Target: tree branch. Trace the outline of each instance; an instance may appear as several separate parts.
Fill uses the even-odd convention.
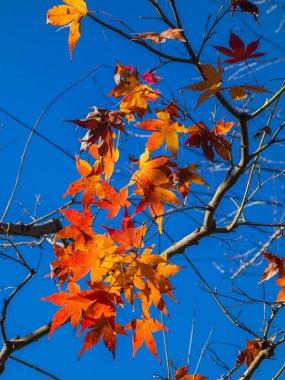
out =
[[[5,367],[6,363],[9,358],[9,356],[13,354],[14,352],[23,348],[37,341],[49,333],[51,325],[51,322],[47,324],[34,331],[22,338],[17,337],[13,339],[8,341],[4,344],[2,349],[0,352],[0,375],[5,371]]]
[[[32,237],[39,238],[43,236],[55,233],[62,229],[61,222],[57,219],[53,219],[41,224],[35,225],[34,223],[28,224],[18,223],[20,224],[6,223],[0,223],[0,235],[6,235],[10,236],[12,235]]]

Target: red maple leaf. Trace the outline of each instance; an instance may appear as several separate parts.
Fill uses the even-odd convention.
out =
[[[219,156],[225,160],[230,161],[231,156],[230,153],[230,144],[222,135],[228,132],[232,128],[235,123],[231,122],[224,123],[224,119],[221,119],[215,126],[211,132],[203,122],[199,122],[199,125],[194,125],[188,128],[188,132],[190,132],[190,136],[188,138],[185,142],[185,145],[192,147],[201,147],[204,155],[209,161],[214,161],[214,155],[213,146],[219,155]]]
[[[229,44],[231,49],[225,47],[219,46],[215,46],[218,51],[225,55],[229,57],[231,57],[231,59],[225,60],[222,62],[229,63],[235,63],[249,59],[257,58],[265,55],[267,53],[254,53],[254,51],[258,48],[260,41],[258,40],[251,42],[246,48],[244,43],[241,38],[232,32],[230,32],[230,37]]]
[[[257,6],[253,3],[249,1],[245,0],[230,0],[232,9],[232,15],[233,15],[237,7],[239,6],[242,12],[250,13],[251,14],[256,18],[257,18],[259,14],[259,10]]]

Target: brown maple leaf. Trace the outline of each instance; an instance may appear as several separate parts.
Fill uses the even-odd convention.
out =
[[[183,29],[174,28],[172,29],[168,29],[160,33],[152,32],[150,32],[136,33],[138,38],[133,39],[136,40],[144,40],[149,39],[154,44],[158,43],[162,43],[169,39],[177,40],[182,42],[186,42],[186,41],[183,35]]]
[[[230,144],[222,135],[228,132],[235,124],[234,122],[229,122],[225,123],[223,118],[218,121],[218,122],[211,131],[207,127],[202,121],[198,125],[194,125],[188,128],[188,132],[190,132],[190,136],[188,138],[185,142],[185,145],[196,148],[201,147],[204,155],[209,161],[214,161],[214,155],[213,146],[219,155],[219,156],[225,160],[230,161],[231,157],[231,148]]]

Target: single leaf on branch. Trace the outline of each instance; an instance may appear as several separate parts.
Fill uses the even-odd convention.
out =
[[[145,319],[141,320],[137,319],[134,319],[125,326],[125,329],[129,330],[133,330],[135,331],[132,338],[133,352],[133,357],[135,356],[137,351],[144,342],[148,349],[157,359],[160,363],[160,359],[157,352],[156,345],[155,341],[152,334],[154,332],[161,331],[165,330],[168,331],[168,329],[155,319]]]
[[[223,74],[224,70],[221,65],[220,58],[218,61],[218,65],[217,69],[213,66],[209,64],[204,65],[200,65],[203,75],[204,80],[193,85],[183,87],[189,89],[193,91],[203,91],[199,98],[195,107],[196,108],[209,98],[214,95],[225,90],[227,88],[222,88],[221,86],[223,78]]]
[[[230,37],[229,44],[231,49],[225,47],[219,46],[214,46],[218,51],[227,56],[231,58],[223,61],[223,62],[232,64],[249,59],[257,58],[265,55],[267,53],[254,53],[258,47],[260,42],[259,40],[252,42],[246,47],[244,43],[241,38],[232,32],[230,32]]]
[[[87,15],[88,11],[85,0],[62,0],[66,5],[55,6],[48,11],[47,18],[47,23],[53,26],[66,26],[70,28],[68,43],[69,44],[70,58],[72,57],[73,50],[79,39],[81,34],[81,22],[83,17]]]
[[[245,85],[234,86],[230,88],[229,93],[230,97],[235,101],[243,99],[249,96],[249,92],[255,92],[257,93],[272,92],[268,90],[263,88],[263,87],[244,84]]]
[[[103,167],[98,160],[96,161],[93,167],[86,161],[79,159],[76,155],[76,164],[78,172],[82,175],[82,178],[70,184],[67,190],[64,195],[64,197],[68,195],[75,195],[82,191],[83,191],[82,200],[82,204],[84,209],[88,209],[91,204],[93,204],[95,196],[98,196],[99,199],[104,198],[105,194],[101,182],[101,175],[103,172]]]
[[[137,33],[136,32],[137,38],[134,38],[134,40],[151,40],[152,44],[163,43],[168,39],[170,39],[177,40],[182,42],[186,42],[186,41],[183,35],[183,29],[175,28],[171,29],[168,29],[160,33],[153,32],[149,32]]]
[[[79,359],[83,353],[88,350],[94,346],[102,339],[105,345],[109,350],[112,354],[115,360],[115,354],[117,339],[116,335],[119,334],[124,335],[128,335],[124,329],[121,325],[115,322],[113,318],[107,318],[103,316],[90,326],[92,328],[87,334],[84,339],[83,345],[78,357]]]
[[[241,351],[238,356],[237,359],[237,365],[239,365],[245,363],[248,368],[254,360],[262,350],[268,349],[268,351],[267,356],[263,357],[267,359],[274,355],[274,351],[272,347],[272,342],[269,341],[271,340],[262,340],[256,339],[251,341],[247,340],[246,341],[246,349]]]
[[[257,19],[257,18],[259,15],[259,10],[257,6],[254,3],[247,0],[230,0],[231,5],[232,9],[232,16],[236,10],[237,7],[239,7],[242,12],[244,12],[248,13],[252,15]]]

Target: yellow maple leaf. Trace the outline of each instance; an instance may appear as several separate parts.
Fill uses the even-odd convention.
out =
[[[178,144],[178,132],[186,133],[187,129],[181,124],[172,119],[170,113],[165,111],[158,111],[157,114],[158,120],[148,120],[135,125],[147,130],[149,130],[154,132],[150,137],[146,145],[149,149],[150,152],[157,150],[165,141],[168,149],[169,149],[173,156],[177,158]]]
[[[222,81],[224,71],[221,65],[220,59],[218,61],[218,65],[217,69],[213,66],[209,64],[204,65],[200,65],[202,72],[204,80],[200,82],[193,85],[187,86],[185,88],[195,91],[203,91],[198,100],[195,109],[206,100],[213,95],[226,89],[221,87]]]
[[[66,5],[61,5],[55,6],[48,10],[47,19],[47,23],[53,26],[69,26],[70,30],[69,37],[68,41],[70,54],[70,58],[72,58],[72,53],[74,48],[80,37],[81,33],[81,21],[84,16],[88,13],[88,9],[84,0],[62,0]]]

